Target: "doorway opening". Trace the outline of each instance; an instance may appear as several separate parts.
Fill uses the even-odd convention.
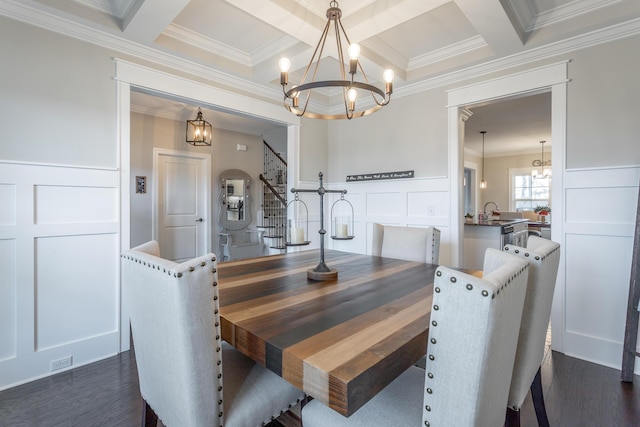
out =
[[[551,235],[552,240],[564,244],[563,207],[563,173],[565,162],[567,116],[568,61],[563,61],[448,91],[450,164],[451,208],[451,240],[458,243],[452,250],[452,261],[459,266],[463,266],[464,230],[464,191],[462,191],[464,175],[464,160],[465,140],[471,137],[472,132],[464,124],[469,119],[468,110],[501,101],[522,98],[543,93],[549,93],[551,98],[551,139],[553,143],[551,153],[553,160],[552,170],[553,180],[552,202],[555,220]],[[566,309],[564,300],[565,284],[563,275],[564,253],[562,253],[551,316],[551,322],[553,330],[552,345],[553,350],[563,351],[563,345],[565,330],[564,314]],[[491,134],[487,132],[487,144]],[[489,187],[491,183],[485,174]]]

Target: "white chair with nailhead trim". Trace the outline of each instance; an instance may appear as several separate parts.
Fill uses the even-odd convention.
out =
[[[446,267],[439,267],[436,271],[427,351],[428,357],[426,369],[411,367],[347,419],[315,399],[302,408],[303,427],[406,426],[449,427],[454,426],[501,427],[505,419],[504,409],[507,401],[527,283],[528,263],[518,257],[493,249],[488,249],[485,254],[484,275],[480,278]]]
[[[560,257],[560,244],[544,238],[530,236],[527,243],[527,248],[511,245],[505,245],[504,251],[520,257],[528,261],[530,265],[527,292],[524,305],[514,368],[507,409],[507,426],[520,426],[520,409],[530,389],[539,426],[544,427],[549,426],[542,390],[541,377],[541,366],[544,356],[545,345]]]
[[[372,246],[372,255],[377,256],[407,260],[433,264],[438,264],[439,260],[440,230],[434,227],[412,227],[390,226],[373,223]]]
[[[121,257],[121,269],[123,300],[130,317],[141,393],[143,400],[143,426],[155,426],[159,418],[167,427],[260,426],[269,422],[303,398],[303,393],[272,372],[252,361],[221,340],[216,265],[215,254],[210,254],[179,264],[160,258],[158,242],[152,241],[123,253]]]

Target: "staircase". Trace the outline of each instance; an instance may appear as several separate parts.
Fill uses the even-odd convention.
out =
[[[268,244],[271,249],[282,251],[286,250],[285,242],[287,218],[287,202],[286,198],[287,180],[287,162],[264,140],[264,168],[263,173],[259,177],[262,183],[262,214],[261,222],[257,227],[265,229],[264,239]]]

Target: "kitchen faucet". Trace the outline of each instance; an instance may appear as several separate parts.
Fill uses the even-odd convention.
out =
[[[500,211],[500,209],[496,202],[492,201],[491,201],[484,203],[483,212],[486,217],[487,211],[486,212],[487,205],[492,204],[495,206],[495,211]]]

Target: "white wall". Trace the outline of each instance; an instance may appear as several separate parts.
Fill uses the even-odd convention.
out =
[[[0,17],[0,51],[2,58],[0,85],[0,127],[2,134],[0,141],[0,159],[10,160],[113,168],[117,166],[116,125],[113,115],[116,103],[113,78],[114,74],[113,53],[98,47]]]

